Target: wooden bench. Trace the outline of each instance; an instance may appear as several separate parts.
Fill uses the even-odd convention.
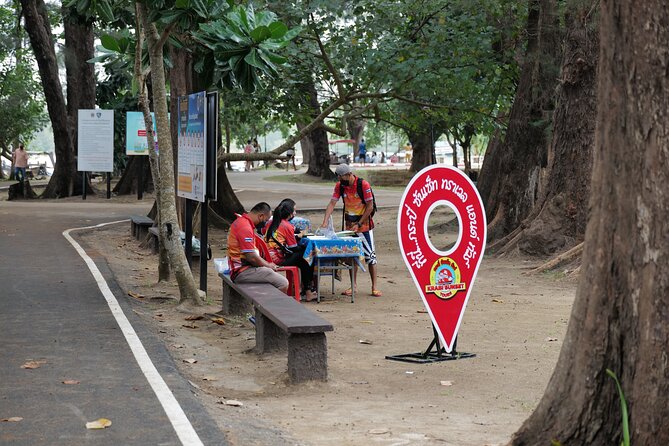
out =
[[[143,216],[134,215],[130,217],[131,225],[131,234],[138,240],[143,240],[147,235],[149,230],[153,225],[154,222],[151,218]]]
[[[325,333],[333,330],[332,324],[311,311],[306,307],[269,284],[260,283],[238,284],[233,283],[228,275],[219,272],[223,285],[223,312],[232,315],[243,315],[255,309],[256,340],[256,352],[260,354],[267,352],[287,349],[288,357],[288,373],[292,384],[312,380],[327,381],[327,343]]]

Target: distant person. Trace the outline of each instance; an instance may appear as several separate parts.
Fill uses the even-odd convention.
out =
[[[339,164],[335,172],[339,181],[335,186],[333,194],[326,210],[323,222],[321,227],[325,228],[338,201],[341,197],[344,202],[346,229],[357,233],[362,239],[365,261],[368,266],[372,284],[371,296],[382,297],[382,293],[377,287],[377,260],[375,250],[373,233],[374,223],[372,217],[374,210],[374,197],[370,184],[366,181],[353,175],[350,167],[346,164]],[[357,271],[357,266],[354,261],[353,280],[353,286],[356,287]],[[348,289],[341,294],[351,296],[353,289]]]
[[[286,151],[286,158],[287,156],[286,165],[286,171],[288,171],[291,163],[292,161],[293,168],[295,171],[297,170],[295,162],[295,151],[294,147],[292,147]]]
[[[230,227],[228,235],[228,255],[230,260],[231,274],[231,280],[236,283],[269,283],[285,293],[289,285],[288,280],[282,275],[277,272],[278,266],[273,262],[263,259],[260,255],[255,232],[256,227],[263,227],[271,215],[271,208],[266,202],[260,202],[253,207],[251,211],[237,218]]]
[[[381,152],[381,156],[380,161],[381,164],[385,164],[386,162],[386,157],[385,152]]]
[[[257,138],[254,138],[252,144],[254,153],[259,153],[261,152],[261,148],[258,142]]]
[[[295,233],[295,226],[290,222],[295,216],[296,211],[295,206],[295,202],[291,199],[285,199],[275,208],[271,222],[265,234],[265,239],[268,245],[270,254],[274,263],[281,266],[297,266],[300,271],[300,280],[302,291],[307,302],[314,301],[317,297],[313,295],[313,278],[314,266],[310,265],[303,257],[304,249],[299,247]]]
[[[248,142],[244,148],[244,152],[245,154],[250,155],[253,151],[252,141],[250,139],[246,141]],[[251,160],[247,160],[245,164],[245,171],[247,172],[253,169],[253,164]]]
[[[22,182],[26,179],[26,169],[28,165],[28,155],[24,148],[24,144],[19,144],[18,149],[13,152],[13,160],[15,171],[15,180]]]
[[[366,139],[362,138],[358,148],[359,149],[358,156],[359,162],[360,162],[364,165],[366,161],[367,150],[365,140]]]
[[[372,154],[371,160],[372,164],[377,164],[379,160],[377,153],[377,152],[373,151]]]

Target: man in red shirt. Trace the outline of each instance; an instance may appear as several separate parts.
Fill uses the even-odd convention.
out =
[[[236,219],[231,226],[228,235],[228,255],[230,259],[231,279],[236,283],[270,283],[284,293],[288,290],[288,280],[282,275],[276,272],[279,266],[261,257],[257,245],[257,239],[254,233],[256,226],[264,226],[271,214],[271,208],[267,203],[262,202],[257,204],[247,213]]]
[[[339,180],[335,186],[333,195],[326,209],[322,227],[326,227],[329,219],[338,201],[343,195],[339,192],[343,189],[345,212],[346,229],[356,232],[362,239],[363,248],[372,283],[371,295],[377,297],[382,296],[382,292],[377,289],[377,262],[375,250],[373,233],[374,223],[371,217],[374,207],[371,187],[368,182],[354,176],[348,164],[339,164],[335,172]],[[357,184],[358,180],[362,182],[362,197],[359,196]],[[356,286],[357,272],[357,266],[354,264],[354,286]],[[351,296],[352,290],[348,289],[342,293]]]

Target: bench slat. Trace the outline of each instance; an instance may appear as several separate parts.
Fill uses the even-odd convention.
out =
[[[227,284],[252,302],[255,307],[260,309],[263,314],[288,333],[316,333],[334,330],[332,324],[314,313],[293,299],[269,284],[259,283],[237,284],[233,282],[228,275],[220,273],[218,274]]]
[[[151,218],[144,216],[132,215],[134,216],[130,216],[132,223],[139,225],[153,225],[153,221]]]

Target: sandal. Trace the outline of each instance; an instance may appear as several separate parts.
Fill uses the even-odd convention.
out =
[[[384,294],[379,290],[375,289],[372,289],[371,294],[371,296],[376,297],[380,297]]]
[[[352,292],[353,293],[351,288],[350,288],[346,290],[341,293],[341,295],[346,296],[350,296],[348,297],[352,296]]]

